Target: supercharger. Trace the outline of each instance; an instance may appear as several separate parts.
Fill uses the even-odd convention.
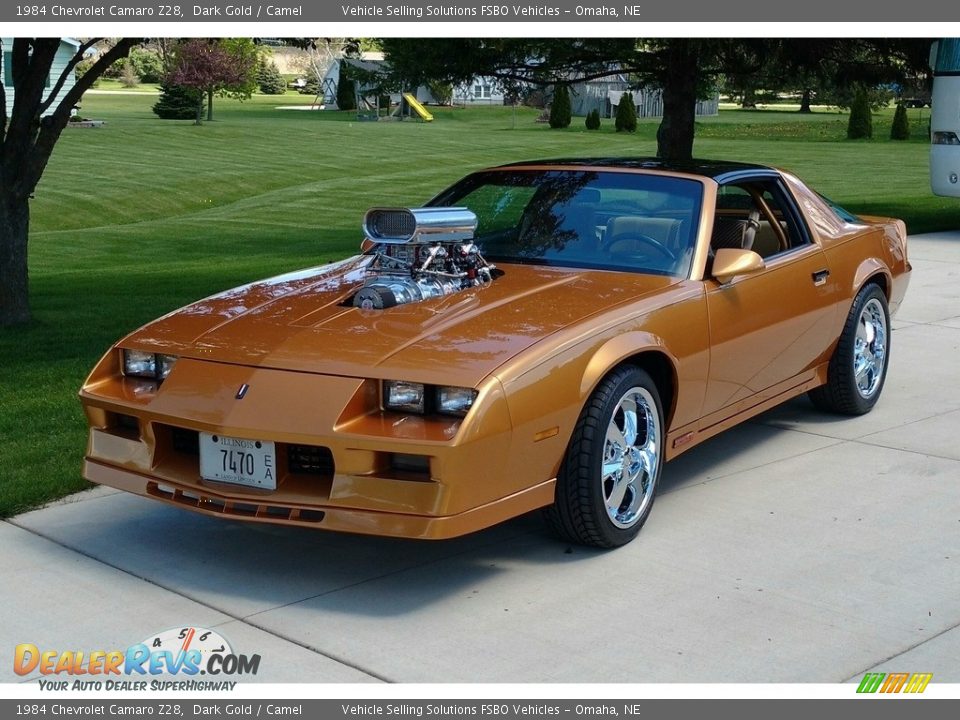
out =
[[[474,240],[478,217],[469,209],[460,207],[428,207],[424,208],[373,208],[364,215],[363,228],[366,237],[375,249],[363,285],[353,297],[353,305],[360,308],[377,310],[444,296],[493,282],[495,266],[485,260]]]

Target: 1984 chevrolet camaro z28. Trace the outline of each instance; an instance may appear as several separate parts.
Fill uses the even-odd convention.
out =
[[[761,166],[715,162],[665,163],[646,159],[592,159],[520,163],[473,173],[419,208],[373,208],[364,215],[362,255],[255,283],[196,302],[134,331],[105,354],[80,391],[91,432],[83,472],[93,481],[212,515],[341,531],[416,538],[449,538],[543,507],[549,524],[568,540],[603,547],[621,546],[637,534],[651,510],[665,462],[727,428],[804,392],[822,409],[853,415],[869,412],[881,394],[890,354],[890,317],[904,297],[909,277],[905,224],[895,219],[854,216],[826,200],[789,173]]]

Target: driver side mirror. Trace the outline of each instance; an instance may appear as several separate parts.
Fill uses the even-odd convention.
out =
[[[737,275],[750,274],[766,268],[763,258],[759,254],[751,250],[732,248],[723,248],[716,251],[712,267],[712,274],[715,279],[722,284],[726,284]]]

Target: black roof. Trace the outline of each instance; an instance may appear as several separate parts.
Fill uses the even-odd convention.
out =
[[[767,166],[757,164],[695,159],[684,161],[667,161],[654,157],[589,157],[587,158],[568,158],[525,161],[498,166],[502,168],[544,165],[577,167],[586,166],[632,169],[642,169],[679,172],[709,177],[719,182],[729,180],[741,174],[770,174],[778,171]]]

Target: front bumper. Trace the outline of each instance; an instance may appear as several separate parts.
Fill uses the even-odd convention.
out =
[[[369,534],[416,538],[448,538],[478,530],[553,502],[555,481],[548,472],[539,477],[517,472],[519,457],[502,388],[496,378],[486,382],[468,419],[410,417],[380,411],[376,381],[232,365],[182,358],[161,386],[119,375],[115,353],[106,355],[79,394],[91,429],[83,472],[88,480],[207,514],[238,519]],[[197,439],[200,431],[232,437],[275,442],[277,450],[277,489],[267,490],[204,480],[200,475]],[[421,461],[413,469],[398,462],[397,457]],[[302,453],[313,454],[307,463],[295,459]]]
[[[362,534],[420,539],[449,539],[480,530],[552,503],[554,499],[555,480],[547,481],[508,496],[454,515],[442,516],[428,516],[364,510],[331,506],[279,504],[274,498],[262,497],[258,499],[219,492],[210,488],[159,481],[153,478],[88,459],[84,463],[84,477],[91,481],[209,515],[247,521],[299,526]]]

